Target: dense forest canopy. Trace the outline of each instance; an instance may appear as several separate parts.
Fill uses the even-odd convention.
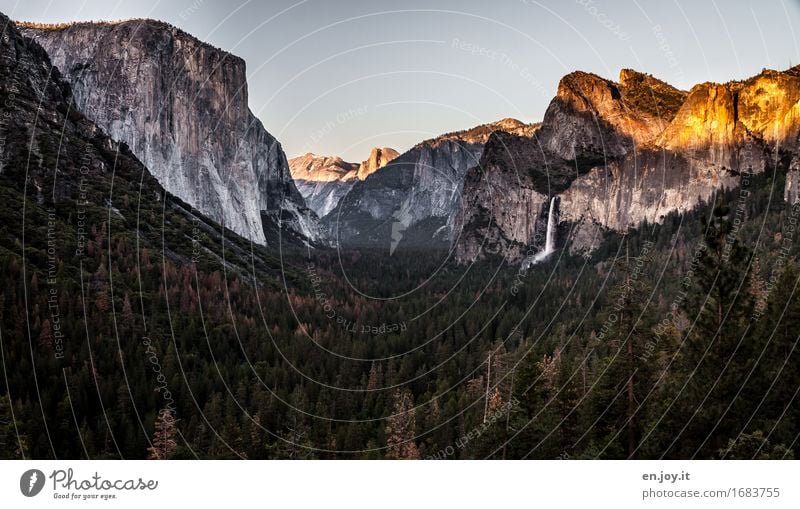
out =
[[[217,262],[175,261],[170,244],[145,246],[98,206],[87,231],[85,254],[75,257],[69,211],[53,214],[48,203],[38,204],[6,185],[4,211],[21,219],[6,226],[2,268],[6,284],[0,304],[4,377],[2,412],[5,457],[372,458],[384,457],[461,458],[791,457],[796,446],[797,338],[798,303],[793,232],[800,209],[770,198],[770,179],[781,177],[777,171],[760,179],[747,205],[747,219],[725,256],[739,190],[722,193],[716,203],[658,225],[646,225],[623,236],[611,235],[592,258],[570,257],[564,251],[525,271],[492,259],[467,267],[439,262],[447,254],[413,251],[396,253],[315,251],[293,253],[283,259],[285,282],[275,274],[249,280]],[[191,231],[191,222],[165,221],[165,240]],[[17,224],[26,227],[24,250]],[[32,227],[52,220],[54,228]]]
[[[562,223],[555,254],[527,269],[493,256],[471,264],[454,263],[450,250],[403,248],[393,252],[285,245],[265,247],[248,243],[164,191],[124,144],[114,142],[71,106],[70,92],[37,44],[6,32],[0,60],[0,134],[3,144],[0,175],[0,362],[0,457],[10,458],[793,458],[800,430],[798,334],[800,327],[796,236],[800,207],[782,200],[788,160],[782,152],[764,173],[747,177],[747,185],[723,190],[694,210],[619,233],[606,232],[601,246],[588,256],[571,255],[564,245],[573,225]]]

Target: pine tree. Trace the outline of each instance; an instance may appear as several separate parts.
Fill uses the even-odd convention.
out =
[[[793,451],[789,450],[782,444],[773,446],[770,441],[764,436],[763,432],[759,430],[751,434],[743,434],[735,439],[729,440],[728,445],[719,451],[719,457],[722,459],[739,460],[737,459],[748,460],[792,459],[794,459]]]
[[[729,208],[719,200],[705,231],[705,247],[700,254],[694,280],[684,304],[684,312],[693,324],[681,346],[677,369],[668,392],[674,400],[674,405],[660,425],[667,435],[664,447],[669,456],[712,458],[738,433],[733,423],[745,423],[754,403],[738,395],[753,365],[751,320],[753,308],[753,298],[748,290],[747,271],[749,253],[734,234]]]
[[[155,423],[155,429],[152,442],[152,447],[148,447],[148,459],[153,459],[157,460],[164,459],[168,459],[177,447],[177,443],[175,439],[177,432],[176,422],[172,410],[168,409],[162,409],[159,413]]]
[[[106,313],[110,310],[111,306],[111,301],[107,284],[103,282],[104,283],[100,283],[98,288],[95,301],[95,305],[100,313]]]
[[[374,391],[378,389],[379,385],[380,366],[373,362],[370,369],[368,381],[367,386],[367,391]]]
[[[387,450],[386,457],[390,459],[419,459],[419,452],[415,442],[416,432],[416,421],[413,397],[409,391],[397,389],[394,394],[393,416],[389,417],[385,431],[387,438]]]
[[[652,293],[643,268],[650,263],[650,258],[646,252],[636,258],[630,258],[628,248],[629,239],[625,239],[627,254],[616,262],[622,276],[621,281],[609,295],[608,310],[604,315],[602,337],[598,347],[603,354],[600,364],[600,375],[593,385],[589,398],[593,415],[597,416],[594,422],[590,423],[595,442],[605,457],[619,457],[633,459],[637,456],[642,435],[642,422],[648,412],[643,406],[655,382],[655,362],[647,348],[653,322],[652,313],[645,307]]]
[[[289,410],[282,420],[283,429],[279,431],[280,438],[267,444],[267,448],[277,459],[313,459],[313,445],[307,412],[309,412],[310,404],[307,394],[303,387],[298,384],[293,391],[289,398]]]
[[[123,300],[122,317],[126,327],[133,329],[136,325],[135,321],[135,317],[129,297],[127,293],[126,293]]]
[[[39,336],[39,343],[41,346],[49,351],[53,351],[53,330],[49,319],[45,319],[42,323],[41,330]]]
[[[754,302],[754,307],[757,314],[762,314],[765,310],[767,302],[767,292],[766,283],[761,274],[761,266],[760,257],[754,256],[751,268],[749,290]]]
[[[754,418],[755,425],[770,432],[768,437],[772,443],[793,444],[797,439],[797,430],[800,422],[800,350],[800,275],[794,263],[789,262],[770,290],[764,309],[764,313],[758,325],[756,336],[758,345],[763,345],[765,349],[758,366],[759,377],[751,380],[748,384],[749,391],[748,398],[761,403]]]
[[[529,458],[533,459],[542,458],[552,459],[562,452],[560,441],[561,433],[562,410],[568,407],[573,395],[569,383],[563,392],[560,383],[567,378],[561,376],[562,370],[561,350],[557,349],[552,355],[548,354],[538,357],[531,351],[520,360],[518,371],[518,379],[514,381],[518,388],[514,396],[520,401],[511,411],[506,450],[508,458],[516,459]]]
[[[22,459],[29,458],[30,454],[28,450],[28,441],[26,435],[17,432],[25,429],[24,423],[19,419],[19,415],[14,415],[10,404],[12,404],[6,396],[0,396],[0,459]]]

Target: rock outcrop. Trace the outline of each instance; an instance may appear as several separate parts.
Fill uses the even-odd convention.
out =
[[[297,187],[309,207],[321,218],[329,213],[360,179],[362,181],[400,155],[393,149],[382,146],[382,148],[372,148],[368,159],[359,164],[346,162],[337,156],[320,156],[310,153],[289,160],[289,169]]]
[[[371,150],[369,157],[358,166],[357,175],[358,180],[364,180],[369,176],[389,163],[400,155],[396,150],[387,147],[377,148],[373,147]]]
[[[467,177],[457,226],[462,229],[455,255],[464,263],[495,252],[513,261],[521,261],[538,247],[541,218],[549,196],[559,195],[559,219],[578,225],[572,241],[586,244],[569,247],[573,254],[596,248],[597,235],[587,236],[587,232],[598,233],[598,227],[619,231],[647,222],[660,222],[669,212],[690,210],[720,187],[736,187],[743,173],[758,173],[798,151],[800,84],[798,67],[782,72],[767,70],[745,81],[722,84],[704,83],[685,93],[647,75],[623,69],[618,84],[587,73],[576,72],[564,77],[539,129],[530,140],[498,133],[488,142],[479,166]],[[788,168],[786,199],[797,198],[797,158]]]
[[[323,217],[332,210],[349,190],[357,179],[358,164],[345,162],[339,157],[320,156],[310,153],[289,160],[288,164],[296,186],[308,205],[319,217]]]
[[[420,230],[413,235],[409,231],[405,236],[407,244],[412,239],[426,245],[432,242],[450,242],[461,197],[464,178],[468,169],[478,164],[486,142],[495,131],[513,132],[521,136],[530,136],[537,127],[512,119],[504,119],[497,122],[481,125],[467,130],[450,133],[420,143],[390,162],[386,167],[355,185],[334,210],[324,218],[333,238],[342,246],[368,246],[382,248],[394,245],[391,239],[399,237],[398,232],[416,228]]]
[[[159,265],[170,261],[178,265],[194,263],[199,267],[224,269],[231,278],[259,285],[278,280],[285,267],[265,250],[252,250],[250,242],[193,209],[182,200],[167,192],[124,143],[116,141],[84,115],[74,109],[70,86],[51,63],[46,52],[36,41],[22,35],[13,22],[0,12],[0,131],[3,141],[0,153],[0,191],[6,201],[3,216],[3,249],[20,257],[23,245],[31,270],[38,271],[44,267],[44,252],[59,268],[57,278],[92,267],[103,267],[108,261],[108,246],[99,238],[112,232],[114,257],[131,256],[131,251],[158,253],[152,263]],[[86,288],[86,298],[94,299],[99,286],[91,281]],[[62,320],[70,319],[69,312],[62,304]],[[82,311],[74,319],[85,319]]]
[[[215,220],[258,243],[267,244],[265,231],[278,229],[312,240],[320,239],[321,231],[315,214],[307,208],[291,177],[286,158],[281,147],[249,109],[245,65],[242,59],[204,43],[168,24],[150,20],[133,20],[117,23],[81,23],[53,26],[22,24],[24,34],[34,39],[46,49],[53,63],[72,87],[76,107],[115,139],[125,143],[167,190]]]

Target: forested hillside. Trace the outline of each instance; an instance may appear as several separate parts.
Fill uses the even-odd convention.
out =
[[[450,251],[400,249],[391,256],[378,250],[283,249],[258,247],[212,222],[166,192],[122,143],[118,145],[72,107],[70,92],[41,49],[5,19],[0,51],[0,134],[3,146],[0,175],[0,364],[0,456],[11,458],[793,458],[800,429],[798,332],[800,328],[796,231],[800,208],[782,200],[788,159],[780,156],[762,175],[741,175],[741,187],[726,190],[686,215],[672,214],[659,225],[645,224],[624,234],[608,233],[592,255],[573,257],[561,242],[549,260],[525,269],[491,256],[469,265],[454,264]]]

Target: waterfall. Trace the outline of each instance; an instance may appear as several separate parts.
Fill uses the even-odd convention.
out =
[[[544,256],[547,256],[555,251],[555,243],[556,227],[554,213],[556,199],[554,196],[551,200],[548,216],[545,247],[544,252]]]
[[[557,230],[555,215],[556,197],[553,197],[551,200],[548,213],[548,217],[546,235],[545,246],[543,250],[536,254],[533,258],[527,265],[532,265],[544,260],[555,251],[555,238]]]

